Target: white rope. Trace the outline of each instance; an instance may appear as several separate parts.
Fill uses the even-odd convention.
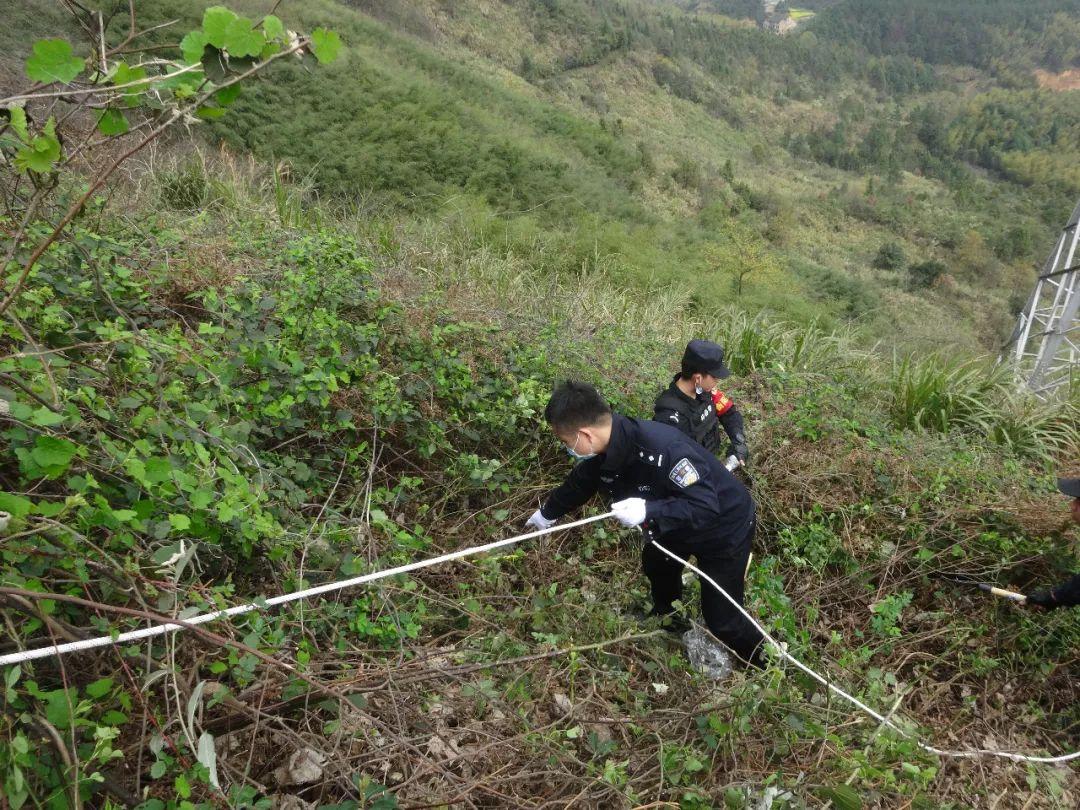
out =
[[[197,625],[340,590],[425,568],[464,557],[486,552],[526,540],[592,523],[612,516],[611,512],[602,514],[528,533],[391,568],[266,599],[184,619],[186,625]],[[186,629],[185,625],[166,623],[128,632],[38,648],[0,656],[0,666],[111,645],[126,643]]]
[[[986,749],[952,750],[937,748],[922,741],[896,724],[890,717],[884,716],[853,696],[833,684],[793,656],[772,636],[735,600],[712,578],[653,539],[652,544],[667,556],[688,568],[713,587],[737,609],[762,635],[773,647],[782,658],[790,662],[800,670],[884,725],[890,727],[904,737],[911,740],[922,749],[939,756],[972,759],[982,756],[993,756],[1020,762],[1042,763],[1047,764],[1066,762],[1080,758],[1080,751],[1054,757],[1036,756]]]

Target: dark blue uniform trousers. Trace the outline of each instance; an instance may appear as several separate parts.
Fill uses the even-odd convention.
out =
[[[711,551],[712,544],[659,538],[659,543],[684,559],[695,556],[698,568],[713,579],[741,606],[744,602],[744,578],[756,527],[755,519],[744,536],[733,548],[724,544],[717,544],[717,551]],[[702,615],[709,630],[744,661],[755,666],[762,666],[761,649],[764,640],[760,632],[721,594],[707,582],[701,582]],[[664,615],[674,611],[673,602],[682,598],[682,565],[669,557],[646,540],[642,553],[643,571],[650,582],[655,614]]]

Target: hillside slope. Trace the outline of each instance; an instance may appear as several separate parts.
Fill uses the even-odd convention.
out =
[[[595,274],[586,286],[552,284],[548,274],[501,253],[342,222],[280,183],[275,193],[237,164],[210,173],[149,177],[123,195],[125,210],[80,226],[43,261],[15,314],[30,335],[51,335],[58,315],[90,339],[20,358],[23,335],[12,325],[0,337],[0,394],[8,404],[0,463],[0,506],[14,516],[1,551],[3,584],[162,613],[197,611],[338,579],[513,534],[568,463],[537,417],[553,380],[571,374],[595,380],[625,413],[644,414],[686,337],[706,331],[729,346],[733,393],[748,416],[761,528],[747,604],[799,655],[881,709],[894,705],[926,737],[947,745],[1054,751],[1077,746],[1076,617],[1034,615],[930,577],[939,570],[1027,588],[1076,566],[1062,535],[1062,505],[1043,467],[1052,452],[1076,458],[1076,415],[1011,406],[1010,381],[975,369],[880,364],[839,335],[725,314],[705,325],[659,313]],[[647,600],[633,534],[600,524],[521,547],[212,627],[227,640],[196,638],[38,662],[8,671],[0,758],[12,796],[14,767],[37,796],[67,795],[56,749],[32,730],[38,715],[77,740],[86,802],[148,790],[143,810],[216,806],[282,806],[288,795],[322,807],[452,805],[632,807],[655,800],[689,808],[753,806],[769,790],[790,793],[788,807],[862,796],[866,806],[979,806],[1006,790],[1029,807],[1055,807],[1077,795],[1075,771],[930,758],[894,734],[879,734],[790,668],[716,683],[693,672],[680,648],[632,616]],[[46,602],[46,620],[10,601],[2,608],[13,647],[130,621],[61,602]],[[955,402],[934,430],[914,429],[930,400]],[[212,786],[198,739],[210,734],[221,795]],[[290,782],[288,760],[316,762],[298,784]],[[81,268],[94,269],[98,284],[79,283]],[[91,246],[82,264],[70,260],[80,245]]]
[[[557,3],[332,3],[322,0],[287,8],[306,20],[333,19],[351,48],[347,60],[332,71],[309,75],[296,65],[240,101],[240,114],[214,126],[214,136],[268,159],[285,160],[332,195],[362,203],[362,215],[408,224],[420,218],[459,223],[467,239],[501,246],[562,274],[600,266],[643,291],[674,284],[688,291],[702,315],[730,303],[799,319],[853,324],[867,337],[906,347],[993,351],[1005,335],[1046,250],[1080,190],[1074,167],[1078,128],[1076,94],[996,88],[996,77],[972,67],[931,67],[904,54],[873,55],[862,43],[837,43],[809,31],[781,39],[717,14],[689,14],[674,6],[607,0],[563,0]],[[197,15],[203,3],[156,0],[146,10],[162,19]],[[1030,133],[1022,139],[1001,139],[1002,109]],[[1052,103],[1053,132],[1039,119]]]

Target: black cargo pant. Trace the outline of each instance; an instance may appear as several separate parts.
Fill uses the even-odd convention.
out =
[[[744,602],[744,578],[756,526],[756,519],[751,524],[744,537],[733,546],[717,543],[717,552],[712,552],[708,543],[658,538],[659,543],[684,559],[695,556],[697,567],[714,580],[741,606]],[[728,600],[707,582],[701,582],[701,597],[703,618],[710,631],[736,653],[744,662],[762,667],[763,636]],[[668,557],[646,538],[642,553],[643,571],[650,581],[655,613],[661,615],[673,612],[673,602],[682,598],[682,565]]]

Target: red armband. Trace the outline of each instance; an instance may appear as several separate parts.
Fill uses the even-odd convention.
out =
[[[713,401],[717,416],[722,416],[734,407],[734,402],[721,391],[715,390],[713,393]]]

